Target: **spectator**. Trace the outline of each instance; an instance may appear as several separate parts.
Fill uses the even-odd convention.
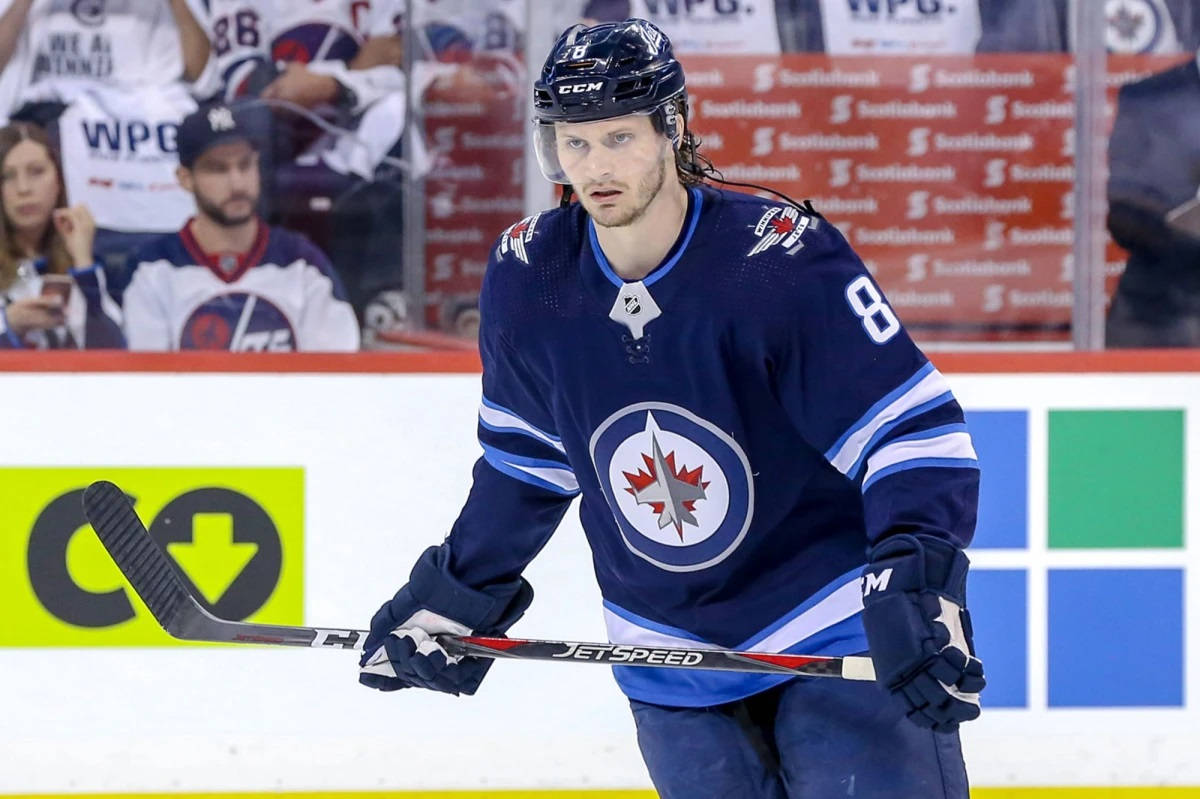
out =
[[[272,104],[270,144],[261,154],[266,184],[264,214],[271,223],[302,229],[332,258],[356,308],[362,309],[378,291],[401,284],[401,176],[395,169],[407,112],[400,21],[402,0],[378,0],[370,4],[300,0],[188,0],[195,27],[182,26],[185,52],[203,52],[207,60],[193,89],[197,96],[222,97],[226,102],[258,96]]]
[[[72,203],[85,203],[94,213],[97,225],[96,248],[115,276],[133,249],[158,234],[178,229],[190,211],[191,199],[175,185],[174,128],[181,117],[196,107],[181,79],[188,73],[180,53],[180,36],[173,12],[184,0],[127,0],[121,3],[86,0],[74,2],[12,0],[0,19],[0,64],[5,70],[0,84],[0,117],[35,121],[52,131],[62,156],[67,195]]]
[[[0,348],[38,348],[123,347],[118,309],[107,293],[104,274],[95,261],[92,250],[96,227],[86,206],[66,207],[61,169],[44,131],[28,123],[15,123],[0,129],[0,181],[2,185],[3,222],[0,232]]]
[[[325,255],[303,236],[265,223],[255,212],[261,190],[257,144],[242,114],[229,106],[215,105],[192,113],[181,122],[177,139],[179,158],[178,181],[195,199],[196,215],[177,233],[160,238],[139,252],[131,279],[123,292],[125,332],[132,350],[218,349],[236,351],[352,351],[359,347],[359,332],[354,313]]]
[[[1115,241],[1130,253],[1109,311],[1106,334],[1108,347],[1167,347],[1200,346],[1200,204],[1197,200],[1200,170],[1200,75],[1195,58],[1183,64],[1122,87],[1118,96],[1118,110],[1109,146],[1108,227]]]
[[[32,90],[44,83],[54,84],[50,92],[56,92],[68,84],[93,86],[97,84],[126,88],[168,84],[179,80],[183,74],[179,36],[170,4],[162,0],[131,0],[125,3],[107,3],[96,0],[69,3],[37,2],[33,0],[11,0],[0,18],[0,69],[16,71],[25,87]]]

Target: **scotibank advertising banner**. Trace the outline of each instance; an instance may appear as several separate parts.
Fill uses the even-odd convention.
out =
[[[0,470],[0,528],[0,591],[7,609],[0,630],[0,646],[165,646],[179,643],[163,632],[109,557],[82,514],[82,490],[96,479],[110,479],[129,493],[142,520],[196,588],[207,609],[221,617],[279,624],[302,623],[304,474],[300,468],[4,468]]]
[[[906,326],[920,339],[1061,340],[1069,339],[1073,272],[1075,70],[1071,56],[1058,54],[1006,54],[969,57],[911,58],[828,57],[823,55],[684,57],[691,99],[692,127],[704,141],[701,148],[730,181],[747,181],[776,188],[797,199],[812,198],[816,209],[840,227],[882,285]],[[1110,99],[1121,83],[1167,67],[1172,59],[1110,59]],[[1114,246],[1109,252],[1110,289],[1124,259]]]

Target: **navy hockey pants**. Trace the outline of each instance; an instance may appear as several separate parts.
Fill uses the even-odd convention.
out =
[[[875,683],[817,679],[794,679],[766,692],[733,703],[703,708],[669,708],[631,700],[640,749],[661,799],[831,799],[836,796],[863,799],[968,799],[968,786],[958,733],[935,733],[911,723]]]

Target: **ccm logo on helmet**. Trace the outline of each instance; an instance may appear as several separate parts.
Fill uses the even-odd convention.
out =
[[[575,84],[564,86],[559,89],[559,94],[583,93],[600,89],[604,86],[602,82],[592,82],[588,83]]]

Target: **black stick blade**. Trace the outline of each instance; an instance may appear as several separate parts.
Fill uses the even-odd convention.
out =
[[[170,558],[152,537],[134,510],[132,501],[119,487],[109,481],[98,481],[88,486],[83,495],[84,513],[106,550],[162,627],[173,636],[184,637],[181,615],[191,611],[185,607],[190,601],[190,594]]]

